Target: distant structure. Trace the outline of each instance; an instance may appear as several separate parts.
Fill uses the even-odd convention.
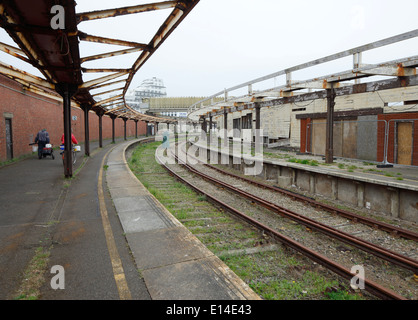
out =
[[[205,99],[205,97],[167,97],[166,88],[162,79],[154,77],[149,79],[144,80],[141,85],[134,89],[129,90],[125,98],[127,105],[142,113],[176,118],[186,118],[188,115],[188,107],[193,104],[201,100]],[[218,101],[223,100],[223,98],[216,98],[213,100]]]
[[[205,99],[207,97],[159,97],[157,98],[150,98],[148,102],[149,104],[149,108],[148,113],[155,115],[167,117],[184,118],[188,116],[188,110],[189,106],[200,101]],[[223,100],[223,98],[215,98],[214,101],[219,101]]]
[[[170,117],[183,118],[187,117],[188,113],[188,107],[192,104],[197,102],[203,99],[202,97],[165,97],[161,98],[153,98],[149,99],[149,112],[151,112],[155,115],[167,116]]]
[[[134,89],[128,91],[128,93],[125,98],[126,98],[126,102],[129,106],[142,113],[145,113],[149,108],[149,99],[159,97],[167,97],[166,88],[164,85],[163,80],[155,77],[142,81],[141,85]]]

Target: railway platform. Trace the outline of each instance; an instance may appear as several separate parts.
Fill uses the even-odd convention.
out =
[[[141,183],[134,175],[128,167],[125,155],[126,149],[137,144],[138,140],[118,145],[109,155],[107,162],[106,178],[108,187],[128,242],[138,268],[146,284],[152,299],[173,300],[260,300],[258,296],[217,257],[210,251],[162,205],[155,198]]]

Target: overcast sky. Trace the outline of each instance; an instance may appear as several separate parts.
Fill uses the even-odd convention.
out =
[[[201,0],[197,6],[136,75],[132,87],[138,86],[143,80],[154,76],[163,79],[169,96],[208,96],[227,88],[302,63],[418,28],[418,0],[353,0],[349,1],[333,0],[294,0],[290,1],[272,0]],[[168,14],[171,9],[80,23],[79,30],[90,34],[148,43]],[[385,49],[372,51],[364,55],[363,63],[376,63],[418,54],[418,38]],[[152,2],[133,0],[77,0],[76,12],[80,12]],[[137,55],[131,55],[84,64],[85,67],[130,67]],[[119,50],[114,46],[107,46],[88,43],[81,43],[81,56],[91,55],[99,52]],[[351,68],[352,58],[343,60],[339,65],[332,65],[329,70],[333,73]],[[269,87],[280,84],[284,79],[274,79],[263,85]],[[0,34],[0,41],[10,43],[7,34],[2,30]],[[295,74],[292,78],[299,81],[298,77],[309,76],[304,74]],[[0,60],[5,62],[5,54],[0,54]],[[322,72],[328,73],[326,66],[322,66]]]

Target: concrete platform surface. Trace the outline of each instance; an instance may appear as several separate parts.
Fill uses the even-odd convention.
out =
[[[0,300],[30,299],[47,300],[120,300],[120,295],[115,279],[113,260],[111,259],[99,206],[98,191],[98,181],[99,173],[103,167],[102,162],[107,153],[114,147],[110,140],[104,140],[102,149],[97,142],[90,142],[91,157],[84,157],[84,145],[81,144],[82,152],[77,153],[77,162],[74,167],[72,179],[64,179],[62,160],[58,157],[39,160],[36,154],[30,155],[24,160],[0,167]],[[127,247],[121,224],[108,193],[104,192],[103,201],[108,211],[108,226],[111,230],[114,247],[118,254],[118,260],[123,266],[124,276],[129,286],[132,300],[151,300],[143,279],[138,276],[137,268]],[[51,281],[55,275],[52,271],[55,266],[60,266],[62,276],[60,289],[52,286]],[[122,143],[123,139],[117,139],[115,143]],[[100,187],[105,190],[106,186],[101,182]]]
[[[259,296],[218,258],[210,251],[165,208],[158,201],[141,183],[129,169],[125,156],[126,149],[139,141],[130,141],[116,146],[108,156],[107,163],[106,178],[110,194],[120,220],[135,261],[148,289],[151,299],[166,300],[260,300]]]

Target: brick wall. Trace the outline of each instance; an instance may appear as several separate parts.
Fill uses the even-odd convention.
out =
[[[10,118],[12,122],[13,146],[13,155],[15,158],[26,154],[31,153],[32,149],[29,145],[35,138],[38,131],[44,128],[49,132],[52,144],[59,145],[63,132],[63,110],[62,103],[34,93],[23,90],[22,86],[16,82],[0,75],[0,162],[7,160],[6,141],[6,118]],[[72,122],[73,132],[79,143],[84,142],[84,114],[81,109],[73,107],[71,111],[72,116],[76,116],[76,120]],[[90,141],[99,140],[99,118],[95,113],[89,112],[89,123]],[[112,136],[112,121],[110,117],[104,115],[103,120],[103,139],[110,139]],[[124,137],[124,123],[122,119],[115,119],[115,133],[116,137]],[[127,121],[127,136],[135,136],[135,121]],[[141,121],[138,124],[138,135],[145,135],[146,124]]]

